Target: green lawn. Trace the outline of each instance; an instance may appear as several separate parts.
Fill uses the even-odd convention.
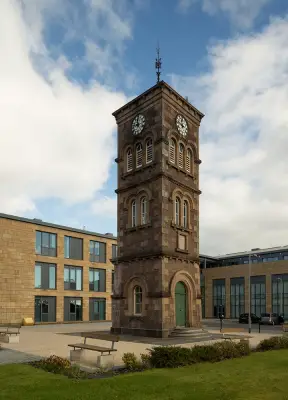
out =
[[[61,376],[51,374],[23,365],[8,365],[0,367],[0,399],[10,400],[19,399],[39,400],[43,399],[60,400],[72,399],[83,400],[130,400],[142,400],[147,399],[152,400],[213,399],[230,400],[243,399],[247,400],[288,399],[288,350],[281,350],[272,352],[256,353],[242,359],[236,359],[214,364],[203,364],[191,367],[167,370],[155,370],[137,374],[129,374],[107,379],[97,380],[73,381]]]

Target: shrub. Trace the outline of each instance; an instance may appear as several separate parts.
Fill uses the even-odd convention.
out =
[[[33,365],[46,371],[56,373],[61,373],[64,371],[62,370],[67,370],[71,368],[71,364],[70,361],[64,358],[56,356],[57,355],[53,355],[49,357],[36,362]]]
[[[141,357],[141,361],[143,369],[147,369],[151,368],[151,364],[150,355],[148,354],[141,354],[140,357]]]
[[[178,346],[163,346],[155,347],[149,350],[150,354],[150,359],[149,361],[151,366],[157,368],[173,368],[191,365],[195,363],[208,362],[218,362],[223,360],[242,357],[250,354],[249,342],[244,342],[236,343],[231,341],[221,342],[210,345],[196,346],[192,348],[186,348]]]
[[[142,367],[141,362],[139,361],[134,353],[124,353],[122,360],[124,362],[126,369],[130,370],[131,371],[140,370]]]
[[[159,346],[149,349],[150,357],[150,363],[152,367],[159,368],[174,368],[192,364],[196,361],[193,359],[191,349],[178,346]]]
[[[276,336],[266,339],[262,340],[257,346],[256,350],[259,351],[266,351],[280,349],[287,349],[288,347],[288,337],[286,336]]]

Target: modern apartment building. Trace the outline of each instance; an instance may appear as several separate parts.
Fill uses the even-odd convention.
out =
[[[260,313],[271,312],[282,314],[288,320],[288,246],[263,249],[256,248],[246,252],[229,254],[215,257],[200,255],[201,279],[202,305],[202,317],[211,318],[218,317],[219,312],[224,313],[226,318],[238,318],[241,313],[248,312],[249,306],[249,254],[251,259],[250,290],[251,295],[250,299],[251,311],[260,317]]]
[[[101,234],[49,223],[36,219],[22,218],[10,215],[0,214],[0,323],[11,322],[21,322],[24,318],[31,317],[37,323],[73,322],[80,321],[111,320],[111,298],[114,267],[110,260],[116,257],[117,250],[116,239],[111,233]]]

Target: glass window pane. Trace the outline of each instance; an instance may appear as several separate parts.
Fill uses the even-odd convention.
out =
[[[49,233],[43,232],[42,233],[42,247],[49,248]]]
[[[56,249],[56,234],[50,234],[50,248]]]
[[[35,288],[41,288],[41,265],[37,265],[36,263],[35,268]]]
[[[69,282],[69,268],[66,268],[65,266],[64,271],[64,282]]]
[[[76,290],[82,290],[82,269],[78,268],[76,271]]]
[[[56,289],[56,270],[55,266],[51,266],[53,265],[49,266],[49,289]]]
[[[35,248],[36,254],[41,254],[41,232],[37,231],[36,232],[36,243]]]
[[[76,282],[76,272],[74,268],[70,268],[70,282]]]
[[[66,236],[64,238],[64,256],[65,258],[69,258],[70,253],[69,248],[70,240],[69,240],[70,238]]]

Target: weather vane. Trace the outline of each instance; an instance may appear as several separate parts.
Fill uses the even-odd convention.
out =
[[[158,43],[157,50],[157,57],[155,63],[156,72],[157,78],[157,83],[161,82],[160,81],[161,69],[162,65],[162,61],[160,57],[160,50],[159,45]]]

